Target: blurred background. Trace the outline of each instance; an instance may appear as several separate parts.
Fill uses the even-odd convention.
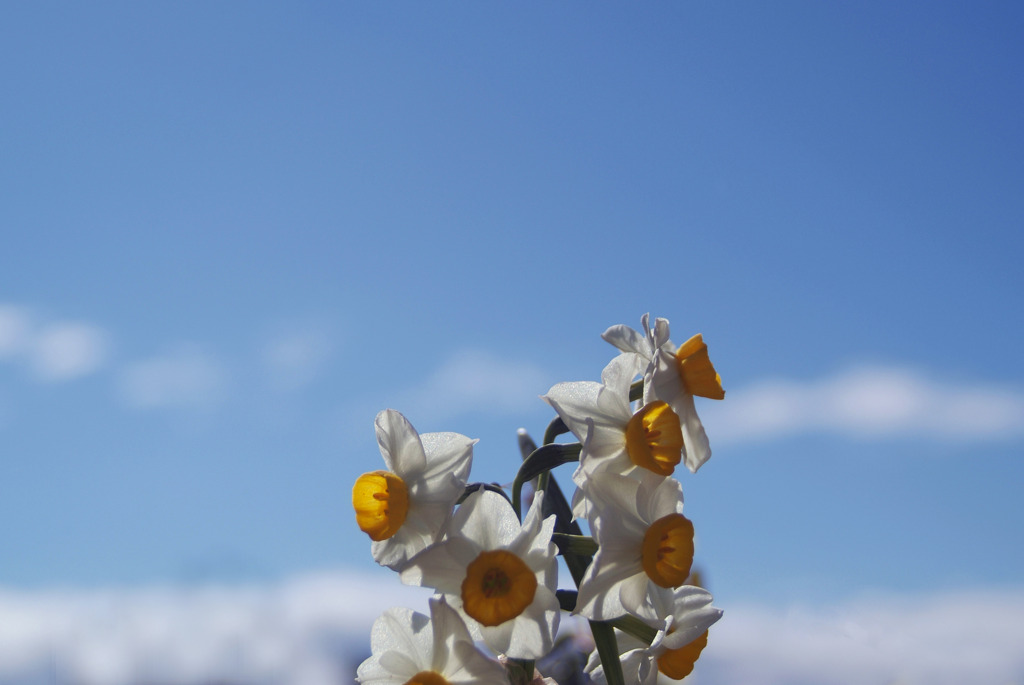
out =
[[[478,439],[472,478],[510,484],[518,461],[516,428],[540,437],[553,413],[538,397],[559,380],[595,380],[615,352],[599,335],[613,323],[638,327],[642,313],[669,318],[676,343],[702,332],[728,394],[724,402],[697,400],[715,455],[697,475],[682,474],[687,514],[697,526],[697,563],[724,614],[690,680],[700,683],[1024,683],[1024,357],[1021,353],[1024,221],[1024,9],[1014,3],[654,3],[641,5],[454,3],[7,3],[0,13],[0,684],[319,684],[347,682],[368,651],[369,625],[383,609],[399,603],[427,613],[426,594],[375,565],[351,512],[350,487],[360,473],[382,467],[372,420],[386,406],[401,410],[420,431],[457,431]]]

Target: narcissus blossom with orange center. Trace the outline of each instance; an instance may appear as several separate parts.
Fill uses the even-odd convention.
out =
[[[650,646],[625,633],[617,632],[618,644],[622,653],[620,658],[626,682],[634,682],[640,685],[657,685],[659,673],[673,680],[679,680],[692,672],[695,662],[708,641],[708,630],[722,615],[722,610],[712,606],[712,597],[706,590],[693,586],[681,586],[674,591],[669,611],[661,620],[648,621],[649,625],[659,630]],[[585,669],[594,681],[600,685],[606,682],[602,666],[595,651]]]
[[[641,406],[634,412],[628,399],[630,386],[640,369],[638,356],[622,354],[612,360],[603,370],[601,383],[582,381],[555,384],[543,398],[554,408],[568,428],[575,434],[582,444],[579,466],[573,478],[578,485],[582,484],[590,473],[600,470],[612,473],[636,475],[641,470],[668,477],[681,461],[684,441],[679,417],[666,403],[656,400]],[[586,511],[576,508],[574,514],[585,517]]]
[[[505,685],[508,681],[504,666],[476,647],[470,634],[459,614],[445,603],[444,598],[432,598],[430,602],[430,618],[402,607],[388,610],[374,623],[371,634],[372,656],[360,665],[357,672],[357,681],[366,685]]]
[[[550,652],[559,623],[560,609],[555,593],[557,582],[556,547],[550,542],[556,517],[541,520],[542,493],[537,493],[521,527],[509,502],[501,494],[480,489],[468,496],[453,515],[446,538],[411,559],[400,575],[404,583],[431,587],[444,594],[450,605],[460,611],[472,633],[497,653],[519,659],[537,659]]]
[[[590,507],[588,521],[599,548],[579,587],[576,612],[592,620],[610,620],[628,613],[644,619],[657,619],[669,611],[674,589],[684,584],[689,574],[693,558],[693,525],[682,514],[682,490],[678,481],[649,474],[637,479],[597,471],[589,477],[582,488],[587,499],[598,504]]]
[[[643,400],[645,404],[658,400],[667,403],[679,418],[682,428],[684,461],[690,471],[695,472],[710,458],[711,452],[708,439],[696,412],[694,397],[699,396],[714,399],[724,399],[725,394],[720,377],[711,362],[702,336],[697,334],[678,347],[669,338],[669,321],[658,317],[653,330],[649,327],[649,314],[642,316],[643,334],[621,324],[608,328],[601,337],[643,365],[644,387]]]
[[[372,540],[371,550],[374,559],[381,564],[399,571],[407,560],[437,540],[457,500],[464,491],[472,460],[472,448],[476,441],[458,433],[428,433],[419,435],[405,417],[397,411],[389,409],[379,413],[375,422],[377,440],[387,469],[362,474],[354,485],[352,498],[357,524]]]

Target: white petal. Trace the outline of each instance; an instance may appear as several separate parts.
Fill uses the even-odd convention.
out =
[[[381,667],[401,679],[409,679],[417,673],[424,669],[415,660],[405,653],[395,650],[390,650],[379,656],[378,662]]]
[[[401,571],[400,578],[403,583],[409,585],[416,585],[434,588],[443,593],[457,595],[461,592],[461,584],[465,577],[468,564],[479,555],[480,550],[469,540],[456,536],[434,544],[412,558]]]
[[[369,685],[403,685],[406,681],[395,675],[380,665],[378,657],[375,655],[368,658],[358,666],[356,678],[357,682]]]
[[[642,544],[649,525],[638,518],[628,517],[619,512],[606,507],[591,520],[591,530],[600,547],[606,550],[608,555],[612,555],[622,563],[630,562],[640,565],[642,556]]]
[[[427,617],[423,615],[404,608],[394,608],[386,611],[375,622],[371,631],[371,647],[380,668],[406,680],[417,672],[429,666],[431,660],[432,644],[432,636]]]
[[[471,643],[458,642],[454,646],[453,652],[460,667],[443,674],[451,685],[507,685],[508,680],[504,666],[497,661],[489,657]]]
[[[650,351],[648,343],[644,336],[633,329],[623,324],[618,324],[610,327],[600,336],[606,341],[625,353],[634,353],[640,355],[646,359],[650,359]]]
[[[625,659],[630,664],[631,670],[635,663],[636,675],[638,685],[657,685],[659,678],[659,673],[656,662],[646,650],[642,650],[634,657]],[[625,661],[622,667],[626,667]]]
[[[546,566],[548,561],[554,559],[558,549],[551,541],[556,519],[555,515],[550,515],[545,519],[541,519],[545,492],[541,491],[535,495],[519,532],[516,536],[507,546],[507,550],[518,556],[530,565],[529,559],[533,559],[542,566]],[[540,566],[535,568],[531,565],[532,570],[538,570]]]
[[[634,649],[622,653],[620,657],[625,682],[631,685],[655,685],[657,681],[657,669],[649,668],[653,658],[643,649]],[[607,679],[596,649],[591,654],[585,669],[595,684],[600,685],[607,685]]]
[[[669,340],[669,320],[660,317],[656,319],[653,333],[650,337],[653,350],[659,349],[671,344]]]
[[[507,655],[512,648],[512,639],[515,623],[515,619],[511,619],[499,624],[495,626],[485,626],[478,624],[483,640],[490,649],[496,653]],[[532,658],[527,656],[521,658]]]
[[[433,644],[434,649],[431,656],[430,669],[440,673],[445,672],[450,656],[450,646],[461,639],[470,641],[469,633],[463,621],[456,611],[447,605],[443,597],[434,596],[429,601],[430,608]]]
[[[629,389],[633,381],[640,372],[642,366],[641,361],[636,355],[619,355],[606,365],[602,373],[602,384],[617,396],[622,396],[628,405]]]
[[[624,563],[613,555],[603,554],[604,549],[600,547],[582,580],[579,587],[575,612],[592,620],[610,620],[626,614],[626,608],[622,605],[620,597],[620,586],[626,579],[635,575],[638,571],[643,572],[636,565]]]
[[[594,412],[597,408],[597,399],[602,387],[599,383],[587,381],[565,382],[554,385],[542,399],[546,402],[556,411],[561,419],[580,441],[585,440],[587,419],[592,417]]]
[[[520,532],[520,525],[510,504],[501,494],[481,488],[469,495],[463,502],[453,516],[450,528],[458,534],[470,540],[482,550],[490,550],[507,547]]]
[[[672,615],[666,627],[671,633],[659,635],[652,645],[652,649],[660,650],[676,649],[690,643],[711,627],[722,615],[722,611],[711,605],[713,600],[711,594],[701,588],[693,586],[681,586],[674,591],[672,601]]]
[[[428,482],[436,479],[441,476],[447,478],[453,476],[464,488],[471,469],[473,445],[478,441],[457,433],[447,432],[423,434],[419,436],[426,456],[426,469],[423,476]]]
[[[676,479],[669,477],[662,477],[646,471],[643,475],[645,477],[644,486],[638,490],[638,507],[642,512],[642,518],[650,524],[665,516],[675,513],[682,513],[683,507],[683,497],[682,486]]]
[[[587,493],[587,497],[600,506],[600,512],[607,512],[609,508],[615,509],[615,516],[622,516],[633,519],[639,519],[640,515],[637,509],[637,495],[640,485],[638,481],[624,476],[600,471],[596,471],[589,474],[584,486]]]
[[[646,403],[654,399],[658,399],[672,405],[677,395],[684,394],[684,390],[674,355],[661,348],[655,355],[645,377],[645,393],[644,402]],[[652,397],[647,397],[650,392]]]
[[[695,409],[693,396],[685,393],[678,397],[672,406],[679,416],[684,443],[685,463],[688,469],[694,473],[711,457],[711,451],[709,441],[705,431]]]
[[[403,480],[410,481],[419,478],[425,468],[425,456],[419,436],[409,421],[399,411],[388,409],[379,413],[375,420],[376,433],[381,452],[388,470],[400,476]]]
[[[541,658],[551,651],[559,624],[561,611],[555,593],[543,586],[538,586],[534,600],[521,615],[509,623],[513,624],[511,643],[505,652],[509,657],[530,659]]]
[[[620,587],[620,600],[624,608],[630,613],[645,619],[658,619],[647,593],[661,589],[650,581],[646,573],[642,572],[624,580]]]
[[[409,559],[424,549],[432,541],[421,533],[404,525],[392,537],[385,540],[371,542],[371,555],[377,563],[397,571],[401,569]]]
[[[676,366],[674,355],[665,350],[661,350],[656,355],[650,377],[645,380],[644,403],[657,399],[668,403],[679,417],[684,444],[683,452],[684,462],[691,472],[696,472],[711,456],[710,444],[696,411],[694,397],[685,391]]]

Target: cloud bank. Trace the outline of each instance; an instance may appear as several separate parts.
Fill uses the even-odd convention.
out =
[[[174,407],[210,409],[222,401],[227,387],[227,373],[215,358],[194,345],[185,345],[173,351],[127,365],[120,373],[119,388],[122,397],[132,407],[143,409]]]
[[[76,591],[0,591],[0,683],[80,683],[84,685],[127,685],[144,681],[178,685],[225,682],[271,685],[315,685],[348,682],[358,663],[368,655],[369,629],[376,617],[389,606],[408,606],[425,613],[427,590],[402,586],[388,573],[337,572],[298,577],[276,585],[262,586]],[[714,628],[694,679],[700,685],[810,685],[1011,683],[1024,681],[1024,590],[1013,590],[859,600],[828,606],[776,608],[725,605],[726,615]]]
[[[748,387],[728,392],[726,402],[701,403],[698,410],[717,442],[760,440],[802,433],[829,432],[866,439],[903,436],[945,439],[1004,439],[1024,436],[1024,393],[1019,389],[994,385],[956,383],[938,380],[907,368],[875,366],[850,369],[828,378],[812,381],[767,380]]]
[[[749,607],[726,608],[725,618],[713,628],[709,646],[700,663],[701,683],[743,683],[747,685],[792,685],[905,684],[938,685],[962,683],[1020,683],[1024,675],[1024,590],[1011,592],[969,592],[928,597],[863,600],[832,607],[776,609]]]
[[[0,305],[0,360],[8,359],[22,352],[27,345],[31,326],[29,315],[24,309],[10,305]]]
[[[333,344],[329,337],[321,331],[306,329],[279,336],[267,342],[261,351],[262,361],[274,385],[282,389],[293,390],[303,387],[311,383],[321,374],[329,359],[333,349]]]
[[[426,590],[402,586],[386,575],[348,574],[305,575],[274,586],[264,586],[32,592],[0,591],[0,683],[7,685],[36,682],[90,685],[126,685],[144,682],[184,685],[223,682],[275,685],[334,685],[348,680],[359,661],[368,656],[368,636],[373,620],[390,605],[426,606]]]
[[[38,380],[46,382],[63,382],[94,373],[106,362],[109,350],[109,336],[101,327],[85,322],[60,320],[38,323],[35,316],[28,309],[9,305],[0,305],[0,361],[22,361],[27,363],[34,377]]]
[[[550,386],[549,379],[540,368],[530,363],[513,361],[478,351],[468,350],[454,355],[420,386],[395,395],[389,405],[398,408],[419,423],[434,422],[471,412],[480,412],[493,415],[505,415],[535,409],[540,405],[539,395]]]

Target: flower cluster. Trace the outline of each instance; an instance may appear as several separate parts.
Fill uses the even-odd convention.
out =
[[[688,676],[708,638],[708,629],[722,614],[692,575],[694,526],[683,513],[682,485],[672,476],[680,463],[694,473],[711,457],[708,440],[695,410],[694,396],[724,399],[724,391],[700,334],[677,347],[669,339],[669,321],[658,318],[652,328],[645,314],[641,333],[623,325],[610,327],[602,337],[621,351],[603,370],[600,382],[559,382],[542,397],[557,413],[540,448],[521,430],[522,462],[509,494],[499,486],[468,482],[475,440],[456,433],[417,433],[403,415],[390,409],[378,414],[375,429],[386,469],[363,474],[352,489],[357,525],[371,538],[373,559],[397,572],[403,583],[434,588],[429,617],[408,610],[390,609],[373,625],[372,654],[358,669],[359,682],[383,685],[555,682],[535,674],[535,661],[552,653],[562,610],[588,618],[596,647],[585,668],[595,682],[654,684],[660,674],[674,680]],[[577,489],[569,503],[549,470],[567,462],[579,462],[572,477]],[[557,555],[562,555],[577,590],[559,589]],[[522,487],[532,481],[535,493],[525,516],[521,518]],[[559,435],[572,432],[578,443],[555,442]],[[583,536],[582,520],[592,535]]]

